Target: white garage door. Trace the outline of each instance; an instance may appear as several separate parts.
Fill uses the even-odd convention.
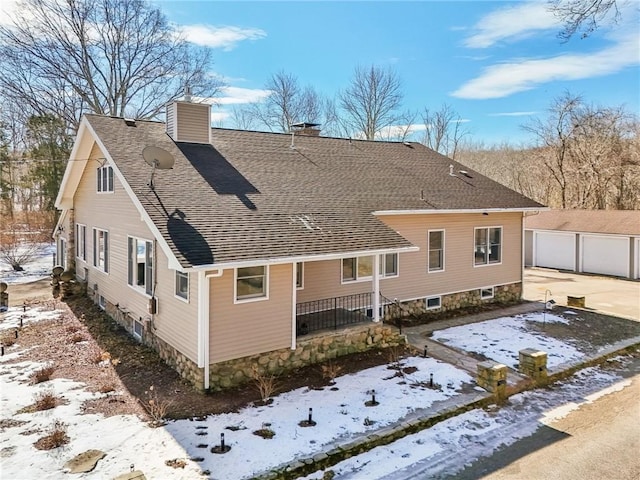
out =
[[[627,277],[630,263],[629,254],[630,251],[628,238],[624,238],[608,236],[584,235],[582,238],[582,271],[586,273],[592,273]]]
[[[563,233],[535,232],[535,266],[576,271],[575,259],[576,257],[575,250],[575,246],[576,238],[575,234]]]
[[[633,278],[640,279],[640,238],[639,238],[635,240],[636,244],[635,245],[635,258],[636,262],[635,273],[635,277]]]

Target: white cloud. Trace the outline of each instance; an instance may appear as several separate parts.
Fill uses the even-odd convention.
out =
[[[638,33],[634,32],[619,39],[615,45],[590,54],[567,54],[545,59],[531,59],[493,65],[485,69],[480,76],[466,83],[452,93],[453,97],[472,99],[484,99],[505,97],[515,93],[532,89],[542,84],[554,81],[565,81],[596,77],[615,73],[627,67],[634,66],[640,64],[640,58],[638,44]]]
[[[216,103],[221,105],[238,104],[243,104],[259,102],[270,94],[270,90],[258,89],[252,89],[228,86],[221,89],[222,96],[216,99]]]
[[[499,117],[504,116],[508,117],[529,116],[534,115],[538,113],[537,111],[517,111],[515,112],[508,112],[494,113],[488,114],[488,116],[495,117]]]
[[[243,28],[235,26],[223,26],[219,27],[215,26],[199,24],[193,25],[184,25],[179,27],[179,31],[183,34],[188,41],[201,46],[205,46],[213,48],[221,48],[226,51],[229,51],[236,47],[239,42],[247,40],[256,40],[264,38],[267,35],[265,31],[257,28]]]
[[[376,138],[381,139],[391,139],[400,138],[404,136],[410,136],[415,133],[426,130],[426,126],[423,124],[412,124],[410,125],[395,125],[386,127],[382,129],[376,134]]]
[[[471,48],[488,48],[503,39],[518,40],[530,36],[539,31],[543,30],[560,28],[560,23],[548,9],[547,2],[534,1],[503,8],[496,10],[481,18],[472,29],[475,33],[464,40],[464,45]]]

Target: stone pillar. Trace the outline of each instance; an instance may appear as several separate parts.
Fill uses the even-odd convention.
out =
[[[477,382],[479,386],[499,397],[503,397],[506,393],[507,375],[507,368],[505,365],[489,360],[477,364]]]
[[[528,348],[519,351],[519,371],[536,381],[546,380],[547,376],[547,353],[533,348]]]

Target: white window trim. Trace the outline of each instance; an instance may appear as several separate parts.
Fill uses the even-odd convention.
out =
[[[446,245],[446,234],[445,229],[435,229],[431,230],[428,230],[427,241],[427,273],[441,273],[445,271]],[[430,243],[430,234],[433,232],[442,232],[442,268],[436,269],[431,269],[429,265]],[[475,251],[475,231],[474,233],[474,253]]]
[[[502,225],[492,226],[474,227],[473,240],[472,257],[473,267],[476,268],[491,266],[501,265],[503,257],[504,235],[504,229]],[[475,251],[476,245],[475,241],[476,235],[476,231],[480,229],[484,229],[488,231],[491,229],[500,229],[500,262],[489,262],[489,258],[487,256],[487,263],[476,264],[475,257]],[[489,239],[489,232],[487,232],[487,239]]]
[[[481,300],[485,300],[494,298],[495,296],[495,287],[493,286],[489,286],[491,287],[484,287],[480,288],[480,296]],[[484,290],[490,290],[491,292],[491,294],[486,296],[482,294]]]
[[[127,285],[134,290],[148,298],[153,298],[153,296],[155,277],[157,274],[155,262],[154,241],[139,237],[128,235],[127,238],[127,254],[126,258],[127,262]],[[151,244],[152,251],[151,252],[152,264],[151,268],[152,272],[152,276],[151,280],[152,284],[150,287],[152,294],[147,293],[146,278],[145,281],[145,285],[137,285],[137,278],[133,278],[131,283],[129,283],[128,275],[129,261],[129,239],[133,239],[137,242],[138,241]],[[147,272],[146,260],[145,258],[145,277]],[[134,271],[134,277],[135,275],[135,269]],[[137,261],[137,257],[135,261]],[[146,258],[146,251],[145,256]]]
[[[297,285],[297,269],[296,272],[296,276],[295,274],[296,282],[296,289],[299,290],[303,290],[304,288],[304,273],[305,269],[304,266],[304,262],[298,262],[294,265],[296,265],[296,270],[299,265],[301,269],[301,274],[300,278],[301,282],[300,281],[300,286]]]
[[[87,229],[85,224],[76,223],[76,243],[75,241],[76,258],[86,263],[86,245],[87,247],[86,231]],[[80,234],[81,230],[83,233],[83,243],[80,242]],[[79,255],[79,245],[82,245],[82,255]]]
[[[178,270],[175,270],[174,279],[174,296],[181,301],[186,303],[190,303],[190,276],[189,272],[182,272]],[[178,273],[185,274],[187,277],[187,294],[186,298],[178,295]]]
[[[399,263],[399,258],[400,258],[398,253],[389,253],[385,254],[380,254],[379,256],[381,260],[382,264],[384,268],[380,269],[379,278],[382,279],[386,279],[395,278],[399,277],[399,272],[400,268]],[[386,255],[396,255],[396,273],[388,275],[386,273]],[[383,275],[383,269],[385,273]]]
[[[253,265],[259,267],[265,267],[265,295],[263,296],[248,297],[246,298],[238,299],[237,290],[238,272],[238,268],[234,268],[234,304],[239,304],[255,302],[269,300],[269,273],[270,269],[268,264],[264,265]]]
[[[104,296],[102,295],[98,295],[98,307],[104,311],[106,311],[106,300]]]
[[[101,166],[96,169],[96,194],[113,194],[115,191],[115,173],[111,165],[106,164]],[[101,190],[98,186],[97,180],[98,176],[98,171],[102,171],[106,171],[108,176],[109,169],[112,172],[111,175],[112,180],[111,189]],[[107,184],[107,189],[109,186]]]
[[[92,267],[97,271],[103,273],[101,274],[109,275],[109,262],[110,236],[108,230],[96,227],[92,228],[93,257],[91,263]],[[100,266],[96,264],[98,257],[97,244],[98,246],[97,237],[97,232],[101,232],[99,231],[107,233],[107,244],[105,250],[105,263],[104,267],[100,267]]]
[[[428,310],[434,310],[442,308],[442,296],[440,295],[435,295],[437,296],[433,296],[425,297],[425,309]],[[436,306],[429,307],[428,305],[428,301],[434,299],[438,299],[438,305]]]

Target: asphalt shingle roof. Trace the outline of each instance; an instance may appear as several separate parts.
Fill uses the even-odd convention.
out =
[[[135,126],[128,126],[123,119],[87,114],[89,123],[180,262],[185,267],[251,260],[402,248],[412,246],[409,242],[371,213],[382,210],[449,210],[453,209],[536,208],[541,205],[417,143],[376,142],[309,136],[295,136],[295,148],[291,148],[291,135],[212,128],[212,145],[176,143],[165,133],[164,122],[136,121]],[[148,186],[152,168],[143,160],[142,151],[149,144],[168,150],[176,160],[173,170],[156,170],[153,191]],[[450,175],[451,164],[455,175]]]
[[[567,231],[574,232],[631,235],[640,235],[640,211],[636,210],[570,210],[553,210],[541,212],[537,215],[528,216],[525,221],[525,228],[530,229]]]

